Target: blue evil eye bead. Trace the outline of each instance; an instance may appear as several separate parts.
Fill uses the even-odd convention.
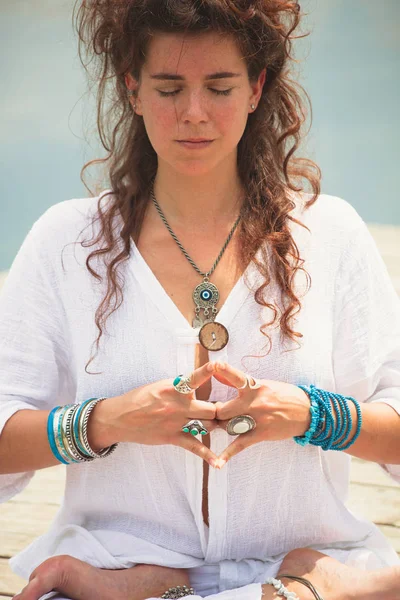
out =
[[[213,296],[211,291],[207,289],[204,289],[200,294],[201,299],[206,302],[211,300]]]

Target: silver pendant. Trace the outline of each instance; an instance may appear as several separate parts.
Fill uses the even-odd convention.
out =
[[[196,305],[195,312],[195,316],[193,320],[193,327],[196,328],[200,327],[199,340],[202,346],[209,351],[219,351],[227,345],[229,338],[228,332],[224,325],[215,321],[218,310],[216,306],[219,300],[220,296],[218,288],[210,282],[207,276],[205,276],[202,283],[197,286],[193,292],[193,299]],[[200,315],[201,311],[203,311],[203,315]]]
[[[208,277],[204,277],[203,282],[196,287],[193,292],[193,299],[195,303],[196,307],[196,315],[200,309],[204,309],[204,314],[206,318],[208,317],[211,309],[212,313],[216,314],[217,311],[214,306],[218,303],[220,295],[217,287],[209,281]]]
[[[210,282],[207,276],[205,276],[202,283],[195,287],[192,295],[195,305],[195,316],[193,320],[193,328],[201,327],[210,322],[214,321],[218,311],[216,307],[220,296],[218,288]],[[202,310],[204,314],[200,314]]]

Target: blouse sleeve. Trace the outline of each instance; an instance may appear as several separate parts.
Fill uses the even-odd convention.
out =
[[[56,405],[74,401],[75,393],[68,364],[71,364],[62,310],[62,303],[58,295],[55,271],[51,265],[51,259],[55,260],[56,249],[44,248],[50,245],[52,206],[36,222],[26,237],[12,265],[0,294],[0,436],[5,425],[9,418],[18,411],[23,409],[40,410],[49,410]],[[24,489],[35,472],[23,473],[0,475],[0,503],[6,501]]]
[[[395,290],[387,269],[373,238],[361,217],[357,215],[358,224],[353,230],[342,257],[336,280],[333,349],[333,364],[337,393],[351,396],[360,402],[377,402],[389,404],[398,414],[400,420],[400,299]],[[400,465],[379,464],[394,480],[400,482]]]

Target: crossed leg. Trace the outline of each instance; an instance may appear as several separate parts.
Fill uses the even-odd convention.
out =
[[[96,590],[96,600],[143,600],[150,597],[158,597],[169,587],[176,585],[177,577],[181,585],[189,582],[188,572],[151,565],[141,565],[128,569],[114,571],[96,568],[70,556],[58,556],[47,560],[34,571],[28,584],[14,599],[17,600],[93,600],[93,590]],[[310,549],[298,549],[289,553],[282,562],[278,575],[283,573],[303,577],[311,581],[325,600],[400,600],[400,565],[372,571],[365,571],[347,566],[328,556]],[[283,583],[291,591],[295,591],[302,600],[312,600],[314,595],[302,584],[285,579]],[[263,600],[276,599],[273,586],[263,586],[264,595]],[[58,593],[47,593],[56,589]],[[162,590],[155,593],[155,589]]]

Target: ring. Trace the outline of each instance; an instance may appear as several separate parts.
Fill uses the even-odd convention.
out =
[[[248,432],[256,428],[256,423],[254,419],[249,415],[242,415],[233,418],[229,420],[226,431],[230,435],[239,435]]]
[[[208,430],[206,429],[201,421],[197,419],[192,419],[194,420],[191,420],[182,427],[181,431],[186,433],[190,433],[195,436],[199,434],[203,435],[207,435],[208,434]]]
[[[246,380],[243,386],[242,386],[235,388],[239,390],[245,389],[247,386],[251,389],[257,389],[261,387],[261,384],[258,380],[251,376],[247,374],[245,374]],[[253,380],[254,384],[251,383],[251,380]]]
[[[186,377],[181,374],[175,378],[173,382],[173,386],[177,392],[184,394],[189,394],[195,389],[190,386],[191,375],[187,376]]]

